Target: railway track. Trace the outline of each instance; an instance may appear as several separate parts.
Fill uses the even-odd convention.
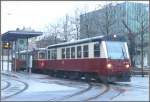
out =
[[[96,95],[88,98],[85,100],[82,101],[91,101],[98,98],[99,97],[106,93],[110,90],[110,86],[108,85],[104,85],[103,91],[99,92],[100,93]]]
[[[57,101],[62,100],[60,101],[71,98],[72,97],[76,97],[74,96],[80,95],[88,91],[92,88],[92,85],[88,83],[88,87],[76,92],[72,94],[67,95],[60,98],[54,99],[49,100],[52,101]]]
[[[64,79],[52,77],[49,78],[52,80],[48,81],[46,80],[45,84],[46,83],[53,83],[66,86],[71,87],[76,87],[81,90],[78,90],[72,93],[72,91],[68,96],[67,94],[59,97],[57,98],[51,99],[48,101],[61,101],[59,100],[68,101],[73,100],[86,101],[90,101],[99,100],[104,97],[108,95],[109,97],[107,98],[110,100],[112,100],[117,97],[125,91],[120,87],[125,86],[130,86],[127,84],[109,83],[108,85],[106,84],[101,83],[97,82],[93,82],[89,81],[91,82],[84,81],[84,82],[80,80],[81,81],[76,80]],[[20,91],[19,89],[17,93],[17,91],[12,93],[7,94],[7,96],[1,95],[3,96],[2,99],[5,99],[18,94],[22,92],[27,89],[26,85],[21,85],[25,87],[24,88],[20,88]],[[3,88],[5,92],[5,88],[6,90],[7,88],[7,92],[11,92],[8,90],[12,90],[13,88],[8,89],[11,85],[10,84],[8,88],[8,84],[7,87]],[[115,93],[109,96],[109,95],[112,91],[113,89],[114,91],[112,92],[116,92]],[[26,83],[22,82],[20,83],[24,84]],[[39,80],[41,79],[36,79]],[[19,80],[14,80],[17,81]],[[111,87],[114,86],[116,87]]]
[[[10,82],[3,80],[0,82],[2,83],[1,86],[1,90],[7,89],[10,85]],[[6,84],[6,85],[5,86],[5,84]]]
[[[10,84],[6,86],[8,87],[6,87],[2,89],[1,90],[1,100],[4,100],[11,97],[21,93],[27,89],[28,88],[28,84],[19,80],[13,79],[11,77],[11,80],[6,81]]]

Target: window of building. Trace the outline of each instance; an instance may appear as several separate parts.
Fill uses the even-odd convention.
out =
[[[84,58],[88,57],[88,45],[84,45],[83,48],[83,56]]]
[[[82,53],[81,52],[81,46],[77,46],[77,58],[81,58],[82,54],[81,56]]]
[[[100,57],[100,44],[99,43],[95,43],[94,46],[94,57]]]
[[[66,58],[65,57],[65,48],[62,48],[62,59]]]
[[[66,48],[66,58],[70,58],[70,48]]]
[[[71,47],[71,58],[75,58],[75,47]]]

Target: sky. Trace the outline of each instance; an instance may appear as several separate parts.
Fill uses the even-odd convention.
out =
[[[101,1],[1,1],[1,35],[9,30],[16,30],[16,28],[23,28],[23,26],[26,27],[30,27],[35,30],[38,31],[42,31],[45,27],[45,26],[50,24],[54,24],[58,22],[61,22],[61,20],[66,14],[71,15],[72,15],[75,9],[75,8],[79,7],[78,8],[82,9],[87,7],[89,11],[91,11],[95,9],[99,4],[103,6],[104,5],[109,3],[111,2]],[[141,1],[142,3],[148,3],[148,1]],[[122,1],[117,2],[120,3],[124,1]],[[136,1],[136,2],[140,2],[140,1]],[[112,1],[115,2],[117,1]]]

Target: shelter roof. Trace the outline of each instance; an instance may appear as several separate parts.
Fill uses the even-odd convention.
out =
[[[32,31],[25,31],[17,30],[19,31],[15,30],[17,31],[9,31],[3,34],[2,35],[2,41],[15,41],[20,38],[21,39],[22,38],[23,39],[30,38],[42,35],[43,33],[42,32]]]

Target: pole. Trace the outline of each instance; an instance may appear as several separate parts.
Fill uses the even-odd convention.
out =
[[[7,62],[7,71],[9,71],[9,47],[7,50],[7,59],[8,57]]]
[[[2,72],[3,70],[3,46],[2,48]]]
[[[142,77],[144,77],[144,73],[143,64],[144,63],[143,60],[144,55],[143,50],[143,39],[144,41],[143,34],[145,33],[141,33],[141,63],[142,73]]]
[[[150,74],[150,27],[149,30],[149,37],[148,50],[148,62],[149,72]]]
[[[11,50],[11,72],[13,68],[13,42],[11,42],[12,47]]]
[[[26,69],[28,73],[28,37],[27,40],[27,47],[26,60]]]
[[[150,74],[150,26],[149,28],[149,33],[148,31],[149,35],[149,39],[148,48],[148,60],[149,72]],[[149,14],[150,16],[150,13]],[[149,18],[150,20],[150,17]],[[150,24],[149,23],[149,25],[150,25]]]
[[[14,55],[15,55],[14,62],[14,72],[16,72],[16,51],[17,45],[16,47],[16,42],[15,40],[15,44]]]
[[[2,61],[2,41],[1,37],[2,38],[0,33],[0,70],[3,70],[1,69],[2,65],[1,67]]]

